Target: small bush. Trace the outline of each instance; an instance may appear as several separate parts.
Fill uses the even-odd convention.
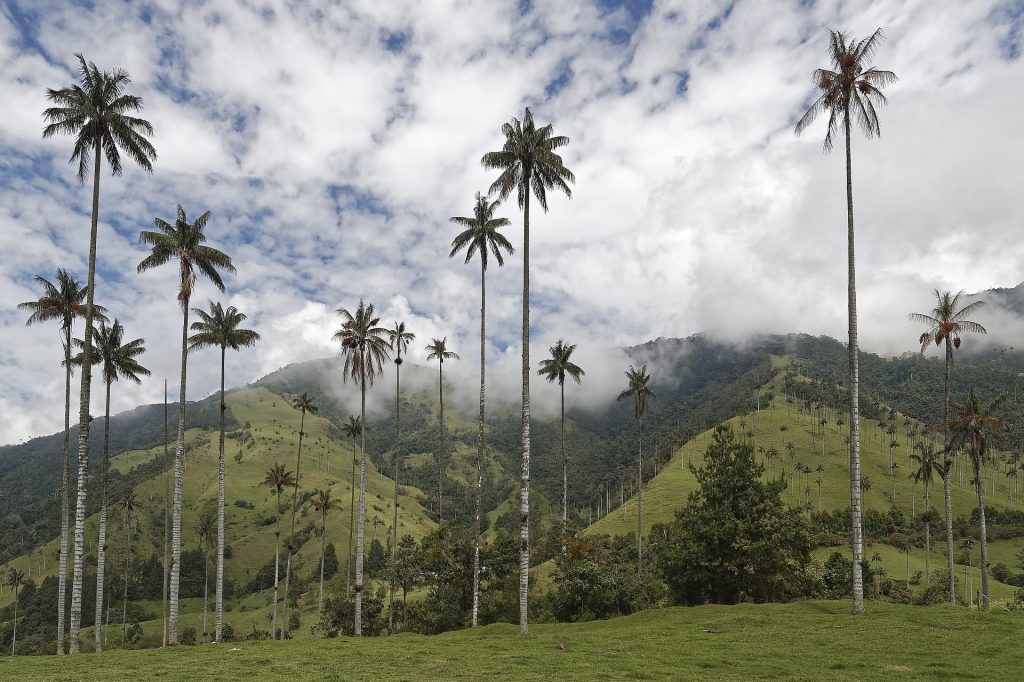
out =
[[[224,622],[222,626],[222,641],[227,642],[236,641],[237,635],[234,626],[228,622]]]
[[[292,610],[289,616],[289,630],[297,630],[300,628],[301,624],[300,616],[297,610]]]
[[[190,626],[183,630],[180,637],[180,643],[184,645],[191,646],[195,645],[197,640],[197,633],[195,628]]]
[[[245,509],[254,509],[254,504],[245,500],[239,499],[234,502],[234,506]]]

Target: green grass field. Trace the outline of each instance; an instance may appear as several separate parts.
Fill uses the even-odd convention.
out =
[[[1,658],[0,680],[300,680],[663,680],[882,680],[1010,680],[1019,676],[1020,635],[1024,613],[983,613],[955,606],[906,607],[869,601],[865,616],[850,616],[848,602],[804,602],[785,605],[751,605],[656,609],[622,618],[578,624],[531,625],[529,636],[518,636],[516,626],[505,624],[447,633],[436,637],[404,634],[386,638],[244,642],[149,651],[110,651],[98,656]]]

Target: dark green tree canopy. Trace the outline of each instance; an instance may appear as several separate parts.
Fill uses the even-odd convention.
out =
[[[551,357],[541,361],[538,374],[545,377],[550,382],[556,382],[560,385],[564,385],[565,377],[569,376],[579,384],[585,371],[577,365],[571,361],[571,356],[577,347],[577,344],[567,344],[560,338],[549,350]]]
[[[361,299],[354,314],[342,306],[337,311],[342,318],[342,328],[334,334],[334,339],[341,342],[343,355],[345,359],[343,374],[345,380],[351,378],[355,381],[372,385],[375,377],[383,373],[383,362],[391,357],[389,343],[384,337],[389,333],[386,328],[379,326],[380,317],[376,316],[373,304],[366,304]]]
[[[499,205],[500,201],[491,202],[478,191],[475,196],[475,203],[472,217],[451,217],[450,222],[467,228],[453,239],[449,257],[453,257],[461,250],[466,249],[465,263],[469,263],[474,255],[479,252],[483,271],[487,269],[489,254],[491,252],[500,267],[504,264],[502,250],[511,255],[515,250],[505,236],[498,230],[511,224],[507,218],[494,218],[494,212]]]
[[[233,306],[223,307],[221,303],[209,301],[209,312],[199,308],[192,309],[199,319],[191,324],[190,329],[195,333],[188,338],[190,352],[209,347],[225,349],[239,350],[243,347],[251,347],[260,339],[260,335],[253,330],[241,329],[239,325],[248,318]]]

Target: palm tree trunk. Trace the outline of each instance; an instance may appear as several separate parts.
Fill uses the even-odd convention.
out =
[[[347,556],[346,559],[346,597],[350,596],[351,592],[351,582],[353,575],[353,566],[354,546],[353,542],[354,538],[355,508],[356,472],[355,441],[353,437],[352,450],[352,465],[350,481],[350,529]]]
[[[14,598],[14,617],[11,650],[11,655],[14,656],[16,648],[16,632],[18,616],[17,614],[18,610],[18,586],[17,582],[14,586],[15,595]]]
[[[862,573],[863,551],[861,508],[861,486],[859,425],[859,393],[858,338],[854,231],[849,108],[844,113],[844,126],[846,149],[846,176],[848,231],[848,268],[849,364],[850,438],[851,515],[853,567],[853,614],[862,614],[864,610],[863,579]]]
[[[565,429],[564,376],[560,382],[561,406],[560,433],[560,444],[562,464],[562,503],[561,550],[563,557],[566,553],[567,525],[567,457],[565,449]]]
[[[979,520],[980,556],[979,567],[981,574],[981,596],[979,600],[979,609],[988,611],[989,605],[988,555],[987,548],[987,531],[984,501],[984,483],[981,477],[982,464],[980,460],[980,455],[977,451],[977,445],[972,442],[972,453],[974,461],[974,469],[979,512]]]
[[[365,441],[366,425],[366,408],[365,404],[366,382],[365,349],[360,347],[360,359],[361,375],[360,379],[361,397],[361,418],[363,427],[361,431],[360,474],[355,569],[354,635],[361,636],[362,597],[363,583],[363,564],[365,525],[366,459],[366,445]]]
[[[167,470],[164,470],[164,539],[162,593],[162,621],[163,629],[162,646],[167,647],[168,627],[168,615],[167,611],[169,574],[169,535],[170,531],[169,514],[169,496]],[[167,382],[165,378],[164,413],[164,456],[166,461],[168,453],[168,420],[167,397]]]
[[[214,641],[220,642],[222,637],[223,615],[224,550],[225,544],[225,413],[226,409],[225,394],[225,362],[226,348],[222,344],[219,425],[218,496],[217,544],[215,588],[215,626]]]
[[[643,547],[642,524],[642,499],[643,477],[642,439],[643,429],[643,419],[639,416],[638,443],[638,474],[637,497],[638,512],[637,517],[637,570],[638,576],[642,576],[642,551]]]
[[[111,381],[106,379],[105,402],[104,437],[103,447],[101,479],[101,502],[97,559],[96,607],[95,611],[94,634],[95,652],[99,654],[102,650],[102,630],[104,583],[106,544],[107,510],[107,484],[109,464],[109,422]]]
[[[327,510],[323,511],[322,530],[322,546],[321,551],[320,574],[318,605],[317,622],[320,623],[322,618],[323,602],[324,572],[326,533],[326,524]]]
[[[944,372],[943,414],[944,450],[943,458],[944,462],[943,476],[945,525],[946,529],[947,564],[949,587],[949,599],[951,604],[956,604],[955,583],[953,525],[951,491],[951,475],[952,461],[949,451],[950,445],[949,422],[949,392],[950,372],[952,361],[952,346],[947,336],[945,345],[946,357]]]
[[[529,327],[529,239],[530,173],[527,168],[523,178],[524,195],[523,212],[524,219],[523,226],[524,233],[523,250],[523,300],[522,347],[522,411],[521,456],[520,525],[520,553],[519,600],[520,634],[528,634],[529,557],[529,510],[530,454],[530,382]]]
[[[399,344],[396,362],[396,433],[394,459],[394,469],[395,493],[393,515],[391,553],[391,571],[389,589],[388,632],[394,634],[394,606],[395,584],[395,567],[397,543],[398,524],[400,460],[400,383],[401,349]]]
[[[71,325],[65,329],[64,350],[64,357],[66,372],[65,395],[64,432],[62,455],[61,482],[61,523],[58,573],[57,628],[57,655],[64,655],[64,641],[66,590],[68,547],[69,515],[68,493],[70,476],[69,465],[70,405],[71,373],[70,351],[71,343]]]
[[[101,151],[98,140],[94,152],[94,181],[87,283],[87,301],[83,349],[79,410],[78,475],[76,505],[71,607],[69,634],[69,654],[79,653],[80,646],[79,637],[81,621],[86,494],[87,490],[89,447],[90,418],[89,414],[92,368],[95,279],[97,244]]]
[[[173,646],[177,644],[179,605],[181,531],[185,459],[184,454],[186,382],[187,359],[188,347],[187,343],[189,300],[187,295],[182,302],[183,316],[181,361],[177,438],[174,463],[174,487],[173,494],[171,544],[172,561],[169,587],[170,597],[168,632],[168,643]]]
[[[278,639],[277,618],[278,588],[279,582],[279,556],[281,512],[280,499],[281,489],[277,487],[277,497],[276,504],[278,513],[277,516],[277,529],[275,535],[275,559],[274,582],[274,588],[272,600],[272,639]]]
[[[208,604],[208,558],[204,546],[203,550],[204,566],[204,591],[203,624],[203,628],[202,633],[205,639],[208,634],[207,622]]]
[[[485,423],[485,373],[486,301],[485,260],[481,257],[481,324],[480,347],[480,385],[479,408],[478,443],[475,495],[474,528],[473,583],[472,627],[476,627],[478,623],[479,602],[480,564],[480,523],[481,513],[482,471],[484,451]]]
[[[443,401],[443,358],[439,360],[439,403],[440,407],[439,418],[440,433],[439,434],[440,442],[438,458],[439,475],[438,486],[438,526],[443,525],[443,484],[445,472],[445,431]]]
[[[293,550],[292,545],[294,538],[294,528],[297,509],[297,492],[299,484],[299,480],[301,461],[301,451],[303,435],[305,409],[301,411],[298,449],[295,482],[293,490],[293,500],[290,527],[290,534],[287,546],[288,548],[288,554],[286,566],[286,573],[284,603],[284,616],[283,630],[286,634],[289,629],[288,619],[289,608],[290,569]]]
[[[131,531],[131,517],[127,515],[126,522],[126,558],[122,621],[122,647],[126,640],[126,636],[127,622],[126,618],[127,612],[129,575],[130,563]]]
[[[926,520],[926,533],[925,537],[926,545],[926,555],[925,559],[926,563],[925,578],[926,587],[930,582],[930,514],[929,489],[927,481],[925,483],[925,494],[924,496]]]

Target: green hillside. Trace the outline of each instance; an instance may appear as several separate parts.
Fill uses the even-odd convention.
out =
[[[151,651],[113,651],[100,656],[0,658],[0,678],[15,680],[91,679],[112,681],[150,679],[235,680],[356,679],[403,680],[555,680],[691,679],[712,680],[784,679],[788,680],[943,679],[1012,679],[1019,673],[1019,635],[1024,622],[1020,613],[980,612],[946,606],[920,608],[872,602],[863,616],[850,617],[848,601],[655,609],[622,618],[578,624],[533,624],[527,637],[519,636],[513,625],[494,625],[433,636],[406,634],[384,638],[352,638],[282,642],[242,642]]]

